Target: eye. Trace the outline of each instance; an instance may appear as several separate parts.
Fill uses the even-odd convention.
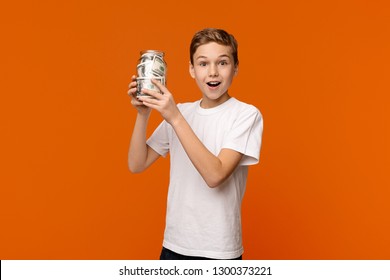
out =
[[[203,67],[207,65],[207,63],[203,61],[200,61],[198,64],[198,65]]]
[[[223,60],[218,63],[221,65],[228,65],[228,61],[224,60]]]

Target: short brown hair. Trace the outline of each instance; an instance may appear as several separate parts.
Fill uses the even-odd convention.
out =
[[[226,46],[230,46],[232,51],[232,55],[234,60],[234,65],[238,65],[239,61],[238,60],[238,44],[234,36],[221,29],[211,28],[207,28],[197,32],[193,37],[190,46],[190,60],[193,65],[193,56],[199,46],[212,42],[214,42]]]

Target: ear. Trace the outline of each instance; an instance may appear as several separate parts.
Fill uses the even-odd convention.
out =
[[[189,64],[189,72],[192,78],[195,78],[194,67],[191,63],[190,61]]]
[[[237,76],[239,67],[238,68],[238,63],[235,67],[234,72],[234,76]]]

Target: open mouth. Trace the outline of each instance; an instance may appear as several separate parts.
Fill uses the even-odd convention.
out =
[[[210,87],[214,87],[212,88],[217,87],[221,84],[221,82],[217,82],[211,81],[213,82],[209,82],[206,84]]]

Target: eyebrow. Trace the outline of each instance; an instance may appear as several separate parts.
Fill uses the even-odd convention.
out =
[[[225,57],[230,59],[231,57],[229,55],[225,54],[218,56],[218,58],[225,58]],[[196,59],[196,60],[201,59],[208,59],[208,57],[201,55],[202,56],[198,56]]]

